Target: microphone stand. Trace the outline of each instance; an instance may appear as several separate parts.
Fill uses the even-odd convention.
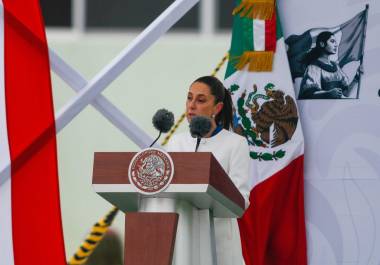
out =
[[[162,131],[160,131],[158,136],[149,147],[150,148],[151,147],[157,142],[161,135]]]
[[[200,144],[201,139],[202,138],[198,136],[197,138],[196,149],[195,147],[195,151],[196,153],[198,149]]]

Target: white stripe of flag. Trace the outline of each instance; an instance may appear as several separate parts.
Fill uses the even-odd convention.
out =
[[[255,19],[253,21],[253,38],[254,50],[257,51],[264,51],[265,49],[265,20],[261,20]]]

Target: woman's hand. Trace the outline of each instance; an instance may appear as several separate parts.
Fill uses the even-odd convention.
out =
[[[330,98],[338,99],[342,97],[342,89],[340,88],[335,88],[330,90],[329,89],[328,94],[332,97]]]
[[[363,67],[361,64],[358,68],[353,80],[353,81],[357,81],[356,82],[360,79],[360,77],[363,73],[364,72]]]
[[[341,88],[335,88],[327,91],[319,90],[320,91],[315,91],[312,98],[321,99],[339,99],[342,97],[342,93],[343,93]]]

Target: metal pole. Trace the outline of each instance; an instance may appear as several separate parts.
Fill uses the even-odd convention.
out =
[[[178,21],[181,17],[191,9],[199,0],[177,0],[170,6],[155,20],[127,47],[95,76],[74,98],[59,111],[56,117],[56,129],[58,133],[62,129],[77,115],[100,93],[113,81],[147,49]]]
[[[73,0],[72,3],[72,15],[71,19],[73,31],[77,33],[82,34],[85,32],[86,28],[86,0]]]
[[[128,137],[137,145],[141,148],[145,148],[149,146],[154,140],[145,132],[140,128],[117,108],[106,98],[100,94],[90,104],[96,109],[116,127]],[[50,64],[53,71],[59,76],[72,88],[77,92],[78,92],[88,84],[86,80],[76,71],[72,68],[61,58],[52,50],[49,50]],[[156,144],[155,146],[157,147],[160,145]]]
[[[216,8],[217,8],[215,0],[202,0],[200,3],[200,31],[202,35],[207,36],[214,35],[216,30]]]
[[[365,11],[366,12],[365,17],[365,23],[363,33],[362,48],[361,46],[362,52],[362,56],[360,60],[360,64],[359,68],[362,67],[364,54],[364,50],[366,34],[367,26],[368,16],[369,4],[366,4]],[[359,99],[359,94],[361,83],[361,74],[363,74],[359,72],[359,79],[357,92],[356,99]]]

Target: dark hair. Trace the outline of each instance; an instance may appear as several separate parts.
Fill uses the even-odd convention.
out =
[[[334,35],[332,32],[328,31],[324,31],[320,33],[319,33],[316,40],[316,47],[315,47],[308,52],[303,59],[303,63],[308,64],[318,59],[325,51],[325,47],[323,47],[322,48],[321,43],[324,43],[326,46],[328,39],[329,41],[330,37]]]
[[[225,129],[229,130],[232,126],[233,116],[232,101],[231,96],[228,90],[226,89],[221,81],[215,77],[211,76],[204,76],[195,80],[193,83],[197,82],[202,83],[207,85],[210,89],[211,94],[215,97],[215,104],[222,102],[224,107],[222,109],[215,118],[216,123],[222,125]]]

